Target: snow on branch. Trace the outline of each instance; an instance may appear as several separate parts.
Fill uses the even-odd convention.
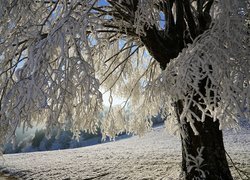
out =
[[[108,0],[107,2],[95,0],[78,1],[74,0],[32,1],[26,0],[12,1],[0,0],[0,128],[0,144],[3,144],[4,140],[13,134],[16,128],[22,124],[26,127],[30,127],[36,122],[46,122],[48,133],[55,126],[63,128],[67,125],[78,136],[80,130],[87,130],[94,133],[99,125],[104,135],[113,137],[118,133],[125,131],[141,134],[148,130],[152,124],[150,120],[151,116],[161,113],[163,117],[168,116],[168,121],[173,123],[168,126],[177,125],[173,101],[184,100],[184,109],[180,119],[188,118],[190,123],[194,123],[190,119],[196,115],[190,110],[190,106],[196,106],[203,114],[202,118],[196,117],[197,121],[204,121],[204,116],[212,116],[214,120],[219,119],[222,127],[232,126],[240,118],[249,118],[250,110],[250,82],[249,39],[247,35],[249,31],[249,16],[246,5],[237,4],[235,0],[217,2],[211,7],[212,19],[211,28],[197,38],[182,51],[179,56],[170,61],[163,73],[145,48],[140,38],[145,35],[147,29],[153,27],[161,29],[162,14],[161,1],[139,0],[137,4],[130,0],[114,1]],[[102,108],[102,96],[100,88],[122,97],[125,101],[120,108],[116,107],[110,110],[106,117],[100,119]],[[175,15],[171,10],[169,14],[169,18]],[[204,85],[204,89],[199,88],[201,81]]]

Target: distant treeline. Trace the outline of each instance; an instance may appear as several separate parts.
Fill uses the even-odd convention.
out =
[[[36,129],[34,134],[34,130],[29,134],[25,136],[19,130],[18,137],[15,139],[5,144],[4,151],[5,154],[15,153],[40,151],[55,150],[73,148],[88,146],[103,143],[102,138],[101,132],[99,131],[98,130],[96,134],[92,134],[85,132],[81,132],[79,140],[77,140],[73,137],[73,133],[71,131],[61,130],[55,129],[50,137],[46,137],[46,133],[45,129]],[[154,125],[158,124],[163,123],[163,119],[162,119],[159,114],[158,116],[152,118],[153,124]],[[128,137],[124,133],[119,136]]]
[[[95,134],[91,134],[83,132],[81,132],[79,140],[77,140],[73,137],[73,133],[69,131],[62,130],[58,132],[58,130],[54,130],[52,134],[49,138],[45,136],[45,130],[43,129],[39,129],[41,130],[36,130],[35,135],[26,137],[18,142],[12,141],[6,144],[4,149],[4,153],[11,153],[32,152],[37,151],[56,150],[63,149],[74,148],[92,145],[96,144],[101,143],[101,137],[100,133]]]

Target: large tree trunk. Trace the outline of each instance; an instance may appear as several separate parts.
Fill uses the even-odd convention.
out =
[[[189,122],[181,122],[181,127],[182,157],[182,178],[186,180],[200,179],[213,180],[231,180],[233,179],[229,169],[228,163],[226,158],[226,154],[223,142],[223,136],[222,132],[219,128],[219,123],[218,119],[215,123],[211,117],[206,117],[204,122],[195,121],[194,125],[200,135],[195,135],[193,130]],[[179,101],[176,107],[179,115],[182,110],[182,103]],[[192,110],[195,111],[195,109]]]
[[[200,134],[198,135],[194,135],[189,123],[183,125],[183,130],[185,130],[186,136],[181,138],[182,144],[182,169],[185,179],[190,180],[198,177],[202,179],[221,180],[229,180],[233,179],[231,175],[225,153],[225,149],[224,149],[222,132],[219,128],[219,121],[214,122],[210,119],[208,119],[204,122],[199,122],[195,123],[198,130]],[[204,159],[200,167],[193,166],[192,170],[191,168],[195,162],[190,162],[190,158],[187,156],[198,157],[198,150],[203,150],[200,156]],[[205,177],[199,170],[200,168],[205,174]]]

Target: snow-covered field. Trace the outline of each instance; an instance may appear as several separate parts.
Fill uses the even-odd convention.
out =
[[[167,180],[178,179],[180,171],[181,152],[179,138],[168,134],[162,126],[155,128],[150,132],[141,138],[137,136],[113,142],[96,145],[82,148],[56,151],[4,155],[4,160],[0,162],[0,172],[6,173],[19,178],[17,179],[42,179],[46,180],[51,179],[55,180],[60,179],[75,179],[88,180],[92,179],[113,180],[121,180],[125,179],[138,180],[147,179],[158,180],[163,179]],[[245,171],[250,172],[250,130],[246,130],[237,134],[230,132],[225,132],[225,145],[228,152],[232,158],[236,166]],[[232,172],[235,179],[239,179],[237,172],[230,162]]]

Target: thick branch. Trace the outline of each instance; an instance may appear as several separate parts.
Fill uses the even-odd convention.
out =
[[[184,47],[184,32],[186,28],[186,26],[184,20],[184,13],[183,4],[183,0],[176,0],[176,28],[179,44],[179,48],[183,49]]]
[[[166,37],[159,34],[164,32],[158,30],[154,27],[149,29],[146,32],[146,36],[142,37],[141,38],[142,41],[147,48],[150,54],[159,62],[162,69],[165,69],[167,64],[171,61],[169,60],[172,59],[178,56],[179,52],[179,46],[176,37],[170,37],[168,36]]]
[[[187,21],[190,34],[193,39],[197,36],[197,27],[195,22],[194,17],[191,10],[191,5],[189,0],[184,0],[184,3],[183,1],[185,11],[186,19]]]

